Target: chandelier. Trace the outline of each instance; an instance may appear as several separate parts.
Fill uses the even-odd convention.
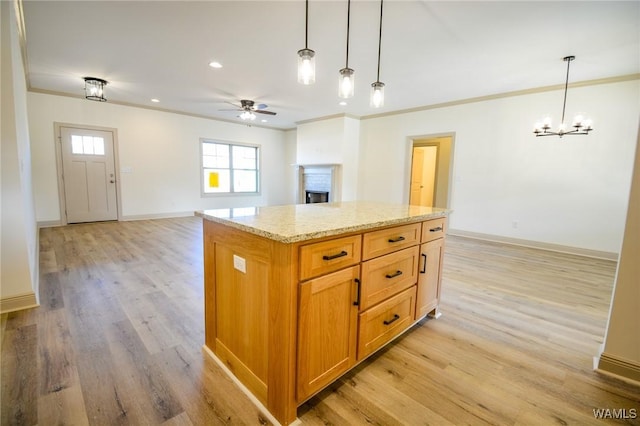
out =
[[[591,120],[586,118],[581,114],[577,114],[574,118],[571,127],[573,128],[569,130],[565,122],[565,115],[567,94],[568,86],[570,61],[575,60],[575,56],[567,56],[562,59],[567,63],[567,71],[565,84],[564,97],[561,121],[557,132],[551,131],[551,118],[547,116],[542,121],[535,124],[534,134],[537,136],[558,136],[561,138],[565,135],[586,135],[593,130]]]

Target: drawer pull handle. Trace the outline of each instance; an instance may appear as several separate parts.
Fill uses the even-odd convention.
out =
[[[345,256],[346,256],[349,254],[345,251],[341,251],[340,253],[332,255],[325,255],[323,256],[323,260],[331,260]]]
[[[438,232],[443,230],[443,227],[441,226],[439,226],[435,228],[431,228],[430,231],[431,232]]]
[[[394,278],[403,274],[402,271],[398,270],[395,273],[389,274],[384,275],[389,279]]]
[[[356,296],[356,301],[354,302],[353,303],[354,306],[359,306],[360,304],[360,287],[361,283],[359,279],[355,278],[357,279],[354,279],[357,285]]]
[[[422,270],[420,272],[421,274],[425,274],[426,273],[427,261],[427,255],[423,253],[420,255],[424,258],[424,262]]]
[[[396,238],[392,238],[388,239],[389,244],[390,243],[394,243],[402,241],[404,241],[406,237],[400,236]]]
[[[387,320],[383,321],[384,325],[389,325],[399,319],[401,317],[397,314],[394,314],[393,319],[389,320]]]

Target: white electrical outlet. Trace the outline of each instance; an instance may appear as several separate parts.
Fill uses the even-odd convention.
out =
[[[236,255],[233,255],[233,260],[234,268],[239,271],[243,273],[246,273],[246,259]]]
[[[519,225],[519,221],[517,220],[513,220],[512,223],[512,228],[517,229]]]

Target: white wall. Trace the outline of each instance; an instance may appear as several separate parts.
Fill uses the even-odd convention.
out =
[[[342,168],[341,201],[348,201],[357,199],[357,190],[358,186],[360,154],[359,150],[360,132],[360,120],[349,117],[338,117],[301,124],[297,127],[297,163],[301,165],[326,164],[340,164]]]
[[[54,122],[117,128],[120,174],[121,204],[123,219],[150,216],[181,214],[202,209],[267,205],[292,203],[292,183],[286,172],[291,153],[283,131],[268,129],[165,112],[40,93],[28,93],[28,108],[33,150],[34,187],[38,222],[60,221],[54,131]],[[257,144],[261,146],[261,164],[262,190],[260,195],[201,197],[199,138],[207,138],[224,141]],[[131,173],[121,173],[129,169]]]
[[[629,81],[568,89],[567,116],[573,116],[575,104],[593,118],[595,130],[589,136],[573,136],[536,138],[532,133],[533,123],[550,110],[558,121],[562,105],[562,90],[485,101],[362,120],[358,199],[408,202],[409,187],[411,135],[455,133],[453,176],[450,206],[454,211],[451,217],[450,228],[464,231],[614,253],[619,251],[623,233],[640,111],[640,81]],[[513,221],[518,221],[518,228],[513,227]]]
[[[37,304],[38,271],[37,258],[37,231],[31,185],[31,165],[26,98],[26,85],[19,43],[18,29],[15,17],[14,3],[3,1],[0,6],[1,52],[1,152],[1,182],[0,269],[0,299],[2,312],[33,306]]]

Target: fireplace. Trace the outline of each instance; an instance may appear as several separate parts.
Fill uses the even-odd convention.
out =
[[[329,198],[329,192],[327,191],[316,191],[306,190],[305,193],[305,201],[307,204],[314,203],[324,203],[328,202]]]
[[[298,203],[329,203],[336,202],[341,200],[341,166],[338,164],[316,164],[314,165],[297,165],[298,169],[297,195],[296,196]]]

